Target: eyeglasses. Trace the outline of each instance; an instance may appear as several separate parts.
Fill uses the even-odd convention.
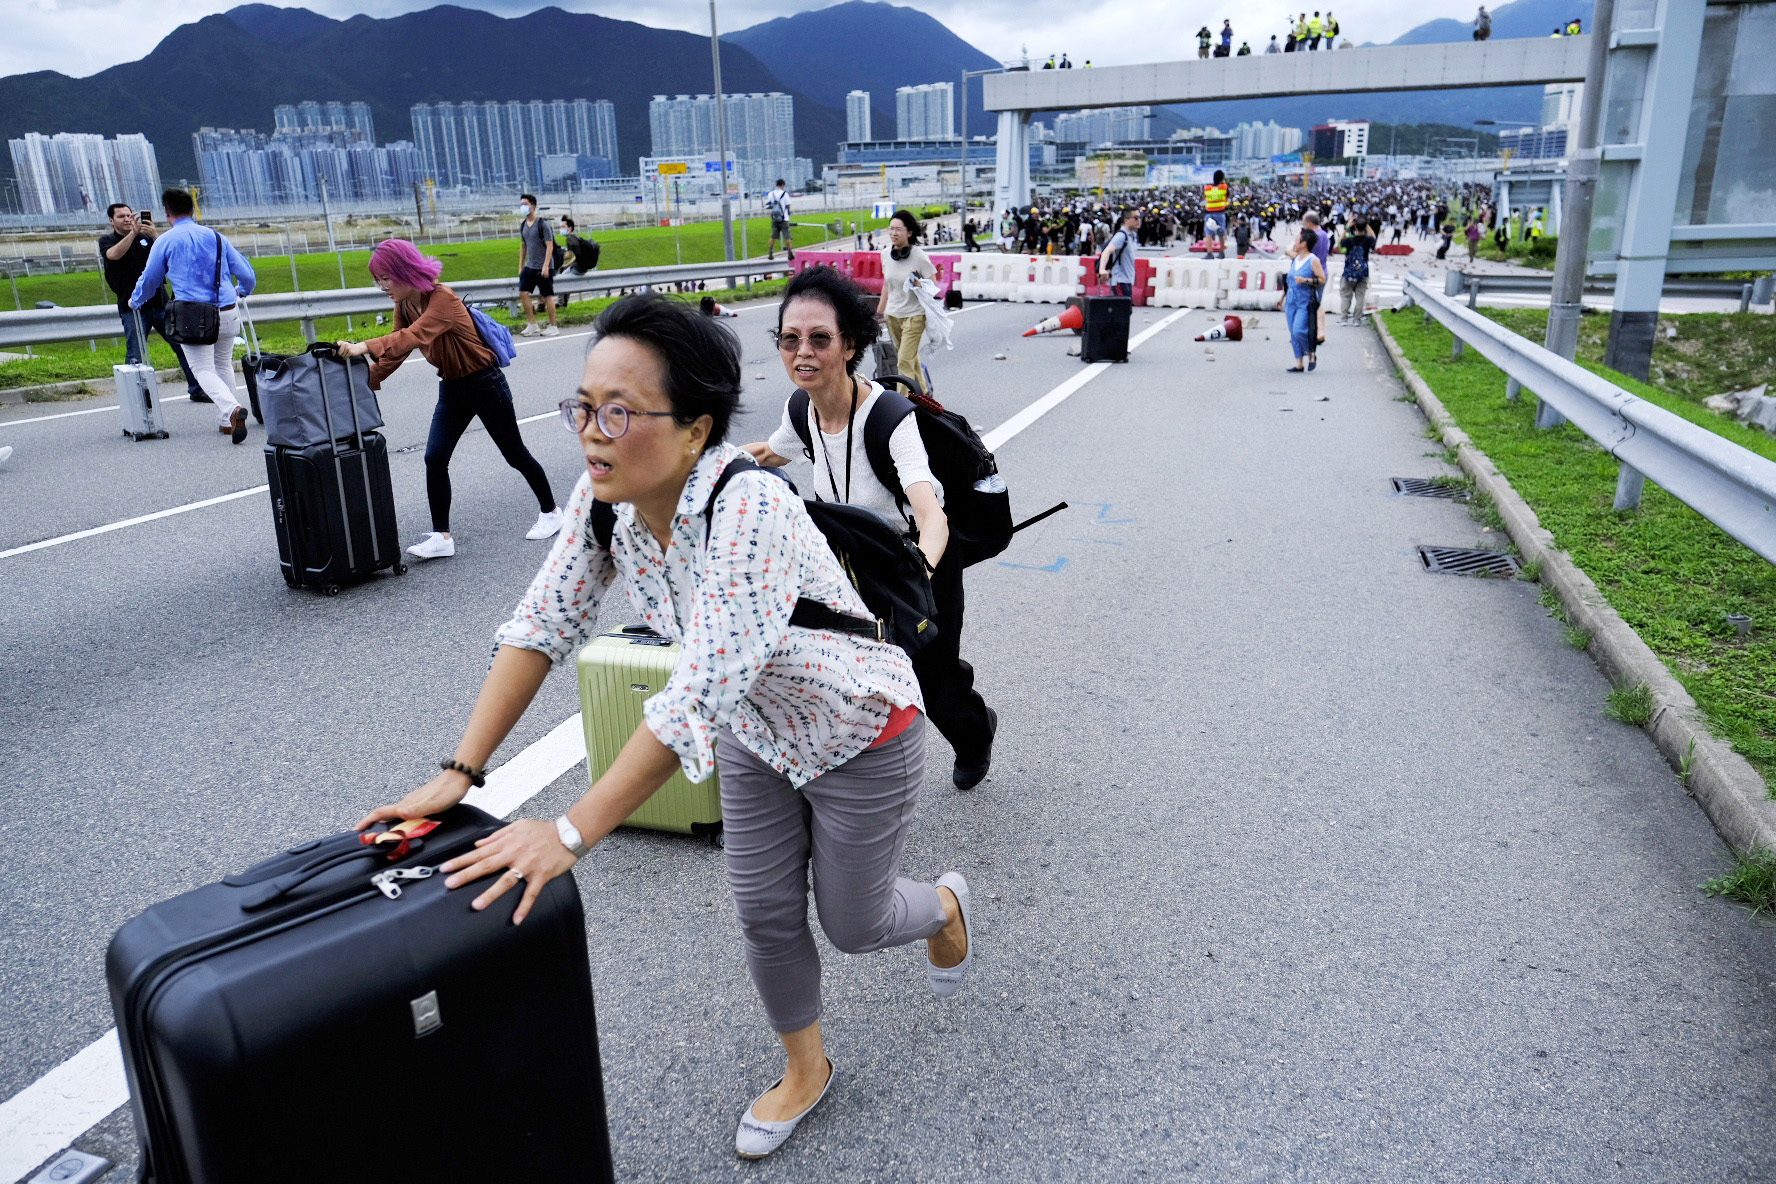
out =
[[[799,351],[804,339],[801,335],[793,333],[782,333],[772,329],[771,334],[780,350],[794,354]],[[823,352],[832,347],[837,339],[834,335],[822,332],[808,334],[806,340],[811,349],[817,353]]]
[[[606,403],[597,407],[575,398],[561,401],[559,408],[564,425],[576,435],[584,431],[588,422],[595,418],[601,434],[610,439],[620,438],[628,432],[630,416],[661,417],[675,417],[675,412],[636,411],[616,403]]]

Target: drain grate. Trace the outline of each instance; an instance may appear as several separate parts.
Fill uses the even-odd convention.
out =
[[[1520,571],[1516,559],[1508,553],[1485,550],[1420,545],[1416,548],[1426,571],[1482,577],[1514,577]]]
[[[1469,501],[1469,490],[1464,484],[1432,479],[1405,477],[1393,477],[1391,481],[1395,492],[1400,495],[1441,499],[1464,502]]]

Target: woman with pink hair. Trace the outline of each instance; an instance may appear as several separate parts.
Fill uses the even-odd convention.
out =
[[[495,356],[482,339],[466,306],[453,290],[437,282],[443,263],[425,256],[407,240],[389,239],[377,245],[368,263],[372,278],[395,305],[393,333],[361,343],[338,342],[338,349],[344,356],[367,356],[372,360],[371,386],[376,389],[417,348],[440,375],[439,395],[424,456],[433,532],[406,550],[419,560],[454,555],[455,547],[449,520],[451,489],[448,467],[454,449],[471,422],[478,417],[506,461],[526,479],[539,504],[539,515],[525,537],[534,540],[548,539],[560,529],[561,515],[545,471],[523,442],[509,388]]]

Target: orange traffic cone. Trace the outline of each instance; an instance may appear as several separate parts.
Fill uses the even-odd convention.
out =
[[[1196,337],[1197,342],[1226,339],[1232,341],[1241,341],[1243,334],[1243,328],[1241,320],[1236,316],[1229,315],[1225,317],[1222,325]]]
[[[1083,306],[1075,305],[1068,308],[1060,314],[1048,318],[1023,333],[1024,337],[1055,332],[1065,329],[1080,331],[1083,327]]]

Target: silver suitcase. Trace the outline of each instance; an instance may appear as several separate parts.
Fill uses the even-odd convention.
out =
[[[158,396],[158,381],[155,369],[149,364],[124,364],[114,366],[114,379],[122,420],[122,432],[136,441],[168,438]],[[137,315],[138,337],[143,343],[144,357],[147,349],[147,340]]]

